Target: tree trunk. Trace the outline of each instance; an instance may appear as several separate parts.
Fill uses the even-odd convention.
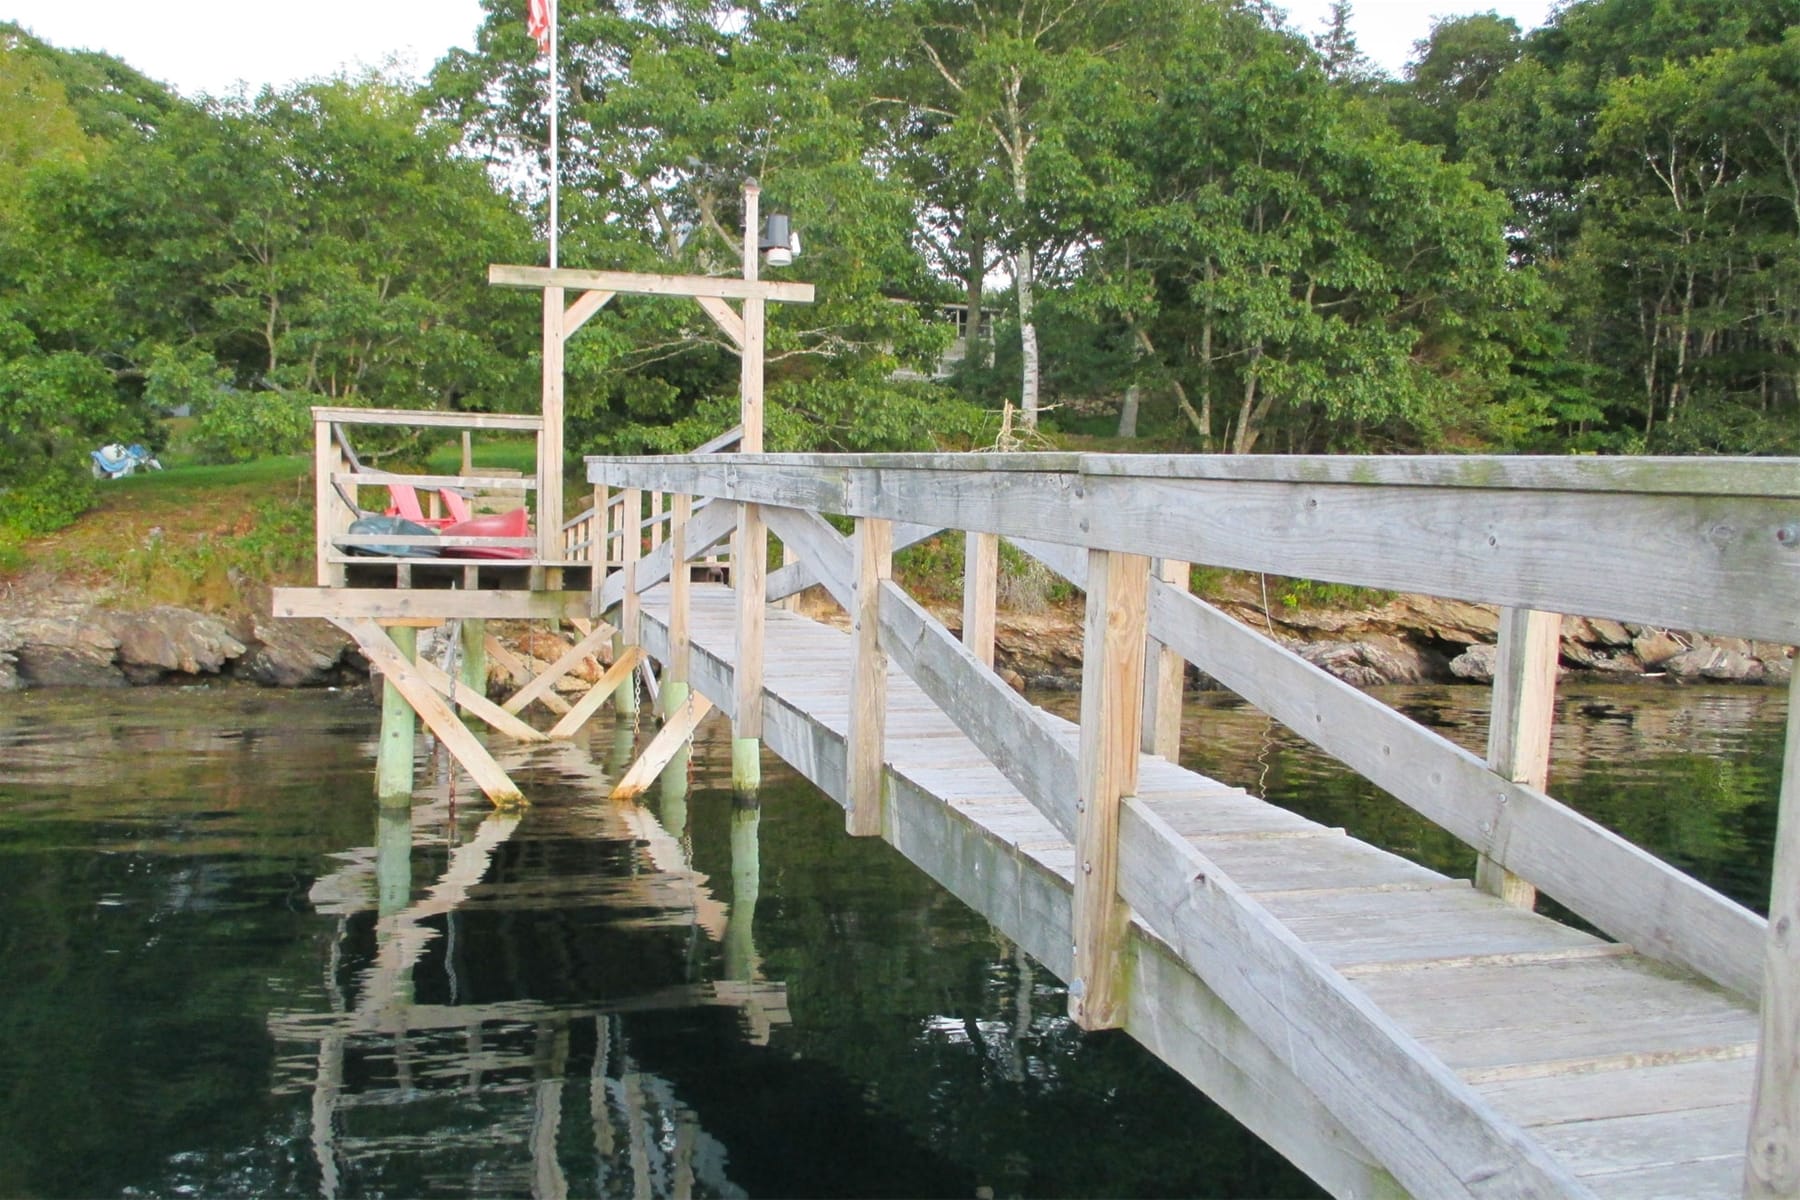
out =
[[[1018,252],[1016,260],[1016,284],[1022,355],[1020,406],[1022,426],[1035,431],[1037,426],[1039,403],[1039,351],[1033,315],[1033,252],[1027,247]]]
[[[1232,454],[1249,454],[1253,448],[1259,433],[1255,421],[1258,381],[1256,366],[1263,353],[1260,345],[1253,348],[1246,368],[1244,389],[1237,424],[1232,443]]]
[[[981,337],[981,308],[985,270],[986,242],[975,213],[971,212],[965,216],[969,230],[970,247],[968,271],[965,282],[967,313],[965,329],[964,390],[972,394],[976,386],[973,373],[987,367],[986,347]]]
[[[1139,387],[1134,383],[1127,387],[1121,409],[1117,435],[1121,438],[1136,438],[1139,406]]]

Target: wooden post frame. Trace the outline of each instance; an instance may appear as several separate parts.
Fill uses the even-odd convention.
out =
[[[543,293],[542,380],[542,407],[543,427],[539,434],[538,489],[538,555],[542,561],[559,561],[562,550],[560,543],[563,512],[564,322],[564,288],[550,285]]]
[[[1800,1048],[1800,900],[1800,673],[1796,673],[1790,688],[1763,981],[1759,1051],[1747,1149],[1744,1194],[1747,1200],[1763,1200],[1800,1195]]]
[[[893,523],[879,518],[861,518],[856,522],[852,620],[853,655],[851,667],[849,718],[847,732],[847,831],[854,836],[880,836],[883,832],[883,790],[887,663],[879,635],[881,589],[892,577]]]
[[[963,583],[963,644],[990,670],[994,665],[999,553],[998,535],[970,530],[965,536],[965,559]]]
[[[1112,1028],[1120,1022],[1125,965],[1120,960],[1129,912],[1118,897],[1118,849],[1120,805],[1137,790],[1147,623],[1148,557],[1108,551],[1090,551],[1085,609],[1074,884],[1074,969],[1069,988],[1070,1016],[1084,1029]]]
[[[1540,792],[1547,791],[1561,620],[1558,614],[1529,609],[1505,608],[1500,610],[1498,649],[1493,685],[1487,756],[1489,767],[1499,775]],[[1478,858],[1475,885],[1517,907],[1529,910],[1536,905],[1536,888],[1483,853]],[[1501,808],[1492,840],[1496,845],[1505,843],[1508,809]]]
[[[736,593],[736,633],[737,655],[733,731],[732,774],[734,791],[750,794],[760,787],[760,747],[763,719],[763,665],[766,581],[767,530],[758,505],[738,505],[738,522],[733,551],[733,581]]]
[[[1152,638],[1147,647],[1146,679],[1144,693],[1143,750],[1172,762],[1178,762],[1181,736],[1182,704],[1185,681],[1185,661],[1178,652]],[[1154,574],[1158,580],[1185,593],[1188,589],[1191,570],[1190,564],[1179,560],[1159,559],[1154,565]]]

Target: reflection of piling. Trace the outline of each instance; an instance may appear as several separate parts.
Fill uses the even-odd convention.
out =
[[[724,979],[746,981],[752,978],[755,956],[753,929],[755,910],[760,888],[760,854],[759,843],[760,807],[754,798],[740,795],[734,801],[731,814],[730,838],[732,885],[732,900],[730,914],[723,940]]]
[[[396,933],[394,919],[405,913],[411,905],[412,877],[412,827],[410,797],[383,797],[378,809],[376,876],[379,920],[376,931],[378,952],[386,950]],[[396,973],[392,980],[391,1003],[410,1004],[413,999],[413,977],[410,968]],[[402,1056],[403,1044],[396,1044],[397,1066]]]
[[[376,787],[378,796],[410,796],[413,789],[414,744],[416,729],[414,709],[391,681],[383,679],[382,716],[377,756]],[[409,662],[416,658],[417,628],[395,625],[388,631],[394,644]]]

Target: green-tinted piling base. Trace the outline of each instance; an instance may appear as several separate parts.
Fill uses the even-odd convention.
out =
[[[460,622],[460,642],[458,662],[458,674],[460,682],[482,696],[487,696],[487,652],[485,642],[485,619],[468,618]]]
[[[759,738],[734,738],[732,742],[732,785],[734,792],[743,795],[752,795],[759,790],[761,781],[760,760],[761,743]]]
[[[376,792],[379,797],[411,797],[414,785],[414,756],[417,717],[408,701],[391,683],[383,680],[382,715],[376,765]],[[409,661],[416,659],[417,630],[411,627],[397,626],[388,630],[394,644]]]
[[[636,721],[639,711],[639,700],[635,668],[632,675],[622,682],[612,698],[617,715],[629,721]],[[627,644],[622,637],[615,635],[611,642],[615,660],[623,653]]]

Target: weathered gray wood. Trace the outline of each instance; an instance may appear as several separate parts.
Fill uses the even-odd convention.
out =
[[[1217,868],[1211,860],[1165,825],[1135,798],[1122,806],[1120,829],[1120,895],[1150,928],[1163,933],[1197,976],[1272,1046],[1280,1047],[1291,1069],[1414,1195],[1593,1195],[1576,1178],[1456,1077],[1441,1062],[1337,974]],[[1428,1142],[1418,1137],[1417,1121],[1429,1112],[1433,1135]]]
[[[562,335],[565,341],[576,332],[613,298],[614,292],[599,290],[584,291],[564,312],[562,320]]]
[[[999,474],[1074,472],[1097,477],[1433,487],[1490,490],[1615,491],[1661,494],[1800,497],[1800,459],[1752,457],[1624,457],[1431,455],[1183,455],[1101,454],[1064,451],[996,453],[787,454],[779,456],[780,463],[818,471],[867,466],[885,470],[952,471],[976,470]]]
[[[1084,1029],[1112,1028],[1119,1023],[1124,972],[1121,957],[1128,914],[1118,898],[1120,805],[1123,798],[1137,792],[1146,636],[1146,599],[1150,561],[1144,557],[1107,552],[1091,552],[1084,612],[1083,660],[1078,767],[1080,792],[1074,846],[1078,868],[1073,884],[1074,972],[1069,985],[1069,1015]]]
[[[768,300],[809,303],[815,298],[812,284],[786,282],[759,282],[723,277],[643,274],[613,271],[594,271],[564,268],[555,269],[495,264],[489,267],[490,285],[510,287],[605,291],[618,293],[742,299],[753,297]]]
[[[1499,634],[1487,748],[1487,765],[1500,776],[1541,792],[1547,792],[1561,623],[1560,614],[1507,608],[1499,613]],[[1535,907],[1536,889],[1483,853],[1478,859],[1475,885],[1520,908]],[[1498,819],[1504,826],[1509,812],[1503,808]]]
[[[998,536],[988,533],[970,532],[965,535],[965,558],[963,578],[963,641],[983,664],[991,669],[994,661],[998,575]]]
[[[599,654],[601,647],[609,644],[617,629],[601,621],[588,635],[583,637],[566,651],[540,675],[519,689],[500,706],[510,713],[518,713],[531,703],[553,693],[555,684],[588,657]]]
[[[430,617],[446,619],[489,618],[515,620],[559,619],[584,613],[588,605],[585,594],[576,592],[474,591],[441,589],[409,590],[350,588],[274,588],[271,608],[276,617],[360,617],[389,618]]]
[[[665,662],[665,682],[680,683],[685,691],[688,681],[690,654],[690,614],[691,574],[686,565],[688,558],[689,528],[692,518],[692,496],[678,494],[673,497],[672,515],[666,554],[671,565],[667,573],[670,590],[670,604],[668,622],[669,654]],[[641,630],[634,630],[634,636],[641,644]]]
[[[338,482],[363,486],[384,486],[388,484],[403,484],[427,488],[457,487],[475,489],[501,489],[530,490],[536,488],[535,480],[521,477],[465,475],[420,475],[365,470],[361,471],[340,471],[334,476]]]
[[[770,574],[767,583],[767,594],[771,602],[789,597],[821,582],[813,563],[803,555],[797,561]],[[903,523],[893,523],[894,548],[896,552],[931,538],[942,531],[934,527]],[[770,521],[772,530],[789,545],[789,539],[774,522],[774,513],[787,513],[816,520],[823,528],[836,532],[829,524],[815,514],[804,513],[800,510],[764,508],[765,519]]]
[[[631,675],[644,656],[640,647],[629,645],[620,648],[617,656],[595,684],[559,720],[549,733],[550,738],[557,740],[569,739],[585,724],[605,701],[629,683]]]
[[[688,742],[702,720],[713,711],[714,705],[705,695],[691,692],[676,710],[670,713],[667,721],[610,793],[611,799],[630,799],[642,793],[657,776],[665,769]]]
[[[1743,994],[1755,994],[1766,922],[1754,914],[1540,792],[1499,777],[1467,751],[1320,670],[1193,597],[1153,583],[1150,601],[1152,633],[1221,683],[1433,821],[1529,881],[1611,935],[1652,956],[1682,964]]]
[[[501,430],[516,432],[535,432],[542,427],[542,416],[534,414],[453,413],[434,410],[390,409],[374,409],[316,406],[311,409],[314,421],[352,425],[393,425],[442,428]],[[517,480],[511,480],[508,485],[516,486]]]
[[[714,503],[696,508],[688,525],[684,551],[689,561],[699,557],[733,533],[736,527],[735,506],[724,503]],[[640,593],[669,579],[672,559],[669,543],[640,559],[636,575],[636,587]],[[604,612],[618,605],[624,596],[625,582],[622,574],[616,573],[608,577],[601,589],[597,607],[599,612]]]
[[[1795,928],[1800,922],[1800,676],[1791,684],[1775,849],[1768,935],[1764,952],[1758,1068],[1746,1162],[1745,1196],[1753,1199],[1800,1196],[1800,931]]]
[[[542,427],[539,431],[536,471],[538,496],[538,556],[546,561],[554,559],[559,555],[560,528],[563,517],[564,361],[564,288],[551,284],[543,288],[542,369]]]
[[[880,836],[883,825],[884,746],[887,729],[887,661],[880,638],[880,589],[892,577],[892,523],[876,518],[865,518],[857,522],[855,545],[856,574],[852,591],[852,651],[847,738],[847,831],[854,836]]]
[[[1568,1075],[1544,1075],[1507,1079],[1477,1085],[1477,1090],[1498,1109],[1524,1127],[1731,1105],[1743,1112],[1743,1100],[1752,1088],[1756,1066],[1750,1057],[1717,1059]]]
[[[1800,586],[1800,500],[1790,488],[1752,495],[1576,490],[1181,479],[1096,473],[1079,457],[1042,472],[1002,469],[982,454],[958,460],[933,455],[933,469],[890,465],[888,456],[833,460],[810,456],[765,456],[760,459],[590,459],[590,477],[856,516],[877,516],[1238,568],[1793,643],[1800,642],[1800,609],[1785,602]]]
[[[1148,646],[1142,722],[1145,752],[1157,755],[1171,762],[1179,760],[1183,692],[1185,684],[1185,663],[1177,652],[1152,638]],[[1188,590],[1191,568],[1185,561],[1163,559],[1155,563],[1156,577],[1162,582],[1183,592]]]

